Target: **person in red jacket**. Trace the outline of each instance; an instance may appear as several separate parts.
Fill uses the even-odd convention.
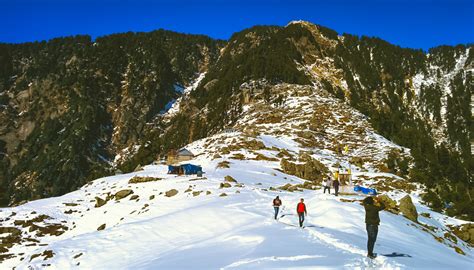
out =
[[[300,201],[297,205],[297,212],[299,219],[299,224],[301,228],[303,226],[304,218],[307,213],[306,207],[304,203],[304,199],[302,197]]]

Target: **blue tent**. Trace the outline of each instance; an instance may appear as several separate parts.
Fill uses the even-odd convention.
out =
[[[364,194],[373,195],[377,195],[376,189],[372,188],[367,188],[356,185],[354,188],[354,191],[358,192],[362,192]]]
[[[198,172],[202,172],[202,167],[200,166],[195,165],[191,164],[184,164],[180,166],[184,169],[184,174],[188,175],[193,174],[197,174]]]
[[[184,164],[180,165],[176,165],[178,166],[170,165],[168,167],[168,173],[171,174],[183,174],[187,175],[196,174],[199,172],[202,172],[202,167],[200,166],[195,165],[191,164]]]

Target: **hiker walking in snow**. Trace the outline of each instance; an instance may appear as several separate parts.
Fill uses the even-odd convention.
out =
[[[374,204],[374,198],[370,196],[364,199],[363,202],[366,214],[365,217],[366,228],[368,237],[367,246],[368,252],[367,256],[372,259],[376,257],[376,256],[373,252],[374,247],[376,240],[378,232],[378,226],[380,222],[379,211],[383,210],[385,207],[381,202],[379,207]]]
[[[303,226],[304,218],[307,213],[305,203],[304,205],[304,200],[302,197],[300,201],[297,205],[297,212],[299,220],[299,224],[301,228]]]
[[[275,216],[274,217],[276,221],[278,214],[279,210],[279,206],[280,207],[282,203],[279,197],[280,196],[276,196],[276,197],[273,201],[273,205],[275,213]]]
[[[323,193],[325,194],[326,190],[328,190],[329,195],[330,193],[330,188],[332,184],[332,182],[330,178],[331,177],[327,177],[325,181],[323,183],[324,189]]]
[[[339,187],[340,183],[339,183],[338,179],[335,179],[333,183],[334,188],[335,192],[335,196],[338,196]]]

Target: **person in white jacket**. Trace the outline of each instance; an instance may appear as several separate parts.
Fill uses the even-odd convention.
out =
[[[331,177],[327,177],[323,182],[324,189],[323,193],[327,192],[325,191],[328,190],[329,195],[330,193],[330,187],[332,186],[332,182],[330,178]]]

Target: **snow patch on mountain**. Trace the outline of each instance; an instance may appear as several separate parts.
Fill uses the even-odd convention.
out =
[[[184,99],[186,99],[190,92],[191,92],[197,88],[202,80],[204,79],[206,72],[202,72],[204,73],[199,74],[195,81],[190,85],[182,90],[182,95],[174,102],[172,104],[168,110],[164,113],[164,116],[165,122],[169,122],[171,118],[179,112],[181,103]]]

